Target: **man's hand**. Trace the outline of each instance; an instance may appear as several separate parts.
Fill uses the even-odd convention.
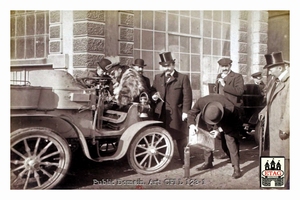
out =
[[[155,93],[152,97],[153,100],[156,101],[158,100],[158,95]]]
[[[186,120],[188,116],[187,113],[182,113],[182,121],[185,121]]]
[[[258,114],[258,119],[259,121],[263,121],[265,117],[265,113],[266,112],[262,111]]]
[[[163,103],[164,101],[161,97],[159,92],[156,92],[153,96],[152,94],[152,99],[155,101],[157,101],[159,98]]]
[[[211,137],[216,138],[220,132],[217,130],[214,130],[210,131],[210,133]]]
[[[223,78],[219,78],[218,81],[222,86],[225,86],[225,82]]]
[[[282,132],[280,129],[279,132],[279,136],[281,140],[285,140],[289,138],[289,133],[285,132]]]

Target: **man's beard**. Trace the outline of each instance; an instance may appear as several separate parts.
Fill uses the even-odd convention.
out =
[[[229,70],[222,70],[223,75],[224,74],[228,74]]]

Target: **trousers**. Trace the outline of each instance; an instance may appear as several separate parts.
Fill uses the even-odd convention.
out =
[[[238,139],[232,136],[227,134],[221,133],[221,137],[222,147],[225,153],[230,157],[232,165],[238,167],[239,167],[239,146]],[[205,149],[204,154],[205,163],[210,164],[212,164],[213,160],[213,152],[211,151],[206,151]],[[223,146],[224,144],[224,148]]]

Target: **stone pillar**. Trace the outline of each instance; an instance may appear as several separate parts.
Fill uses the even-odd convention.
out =
[[[105,21],[105,11],[100,11],[73,11],[73,62],[72,62],[74,70],[82,70],[86,69],[87,70],[94,69],[98,66],[97,62],[103,58],[105,54],[105,32],[106,28]]]
[[[242,74],[246,83],[250,80],[251,74],[258,71],[262,71],[262,69],[265,64],[264,54],[268,53],[267,52],[267,44],[268,36],[267,38],[268,25],[267,23],[268,15],[267,11],[232,11],[231,26],[231,57],[233,61],[237,61],[237,63],[233,63],[233,70]]]
[[[68,52],[64,52],[64,47],[65,49],[68,45],[64,44],[64,33],[67,31],[63,28],[67,23],[63,22],[63,12],[65,11],[49,11],[49,55],[47,60],[47,64],[48,63],[52,64],[54,69],[67,69],[69,66]]]
[[[268,41],[268,12],[266,11],[249,11],[249,24],[248,33],[250,37],[248,39],[248,44],[249,46],[248,51],[249,53],[247,65],[249,66],[247,72],[248,77],[247,81],[249,81],[251,77],[251,74],[260,71],[262,71],[264,76],[266,72],[262,70],[265,64],[265,59],[264,55],[267,53],[268,49],[267,43]]]
[[[232,16],[231,21],[231,57],[233,61],[233,65],[232,67],[233,71],[240,73],[245,76],[247,69],[247,54],[248,56],[247,48],[247,44],[248,32],[247,34],[248,22],[247,24],[248,12],[246,11],[232,11],[231,16]]]
[[[123,64],[129,65],[133,63],[133,59],[134,41],[134,16],[133,11],[120,11],[118,12],[119,22],[119,27],[118,34],[119,32],[118,45],[118,53],[120,57],[120,63]]]
[[[236,72],[239,72],[239,42],[241,37],[243,38],[244,35],[239,33],[239,11],[231,11],[231,21],[230,46],[230,52],[231,58],[233,61],[232,66],[232,70]]]

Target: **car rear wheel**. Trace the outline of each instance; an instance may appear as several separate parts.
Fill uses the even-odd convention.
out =
[[[169,133],[164,129],[160,127],[146,127],[139,132],[131,142],[127,156],[130,165],[137,173],[144,174],[151,174],[156,173],[163,170],[170,162],[173,156],[174,150],[174,146],[173,141]]]
[[[17,130],[11,134],[11,189],[47,189],[52,188],[60,182],[65,175],[70,165],[71,157],[70,149],[66,140],[50,129],[38,127],[28,128]]]

